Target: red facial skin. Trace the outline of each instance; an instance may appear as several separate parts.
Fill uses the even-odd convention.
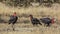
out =
[[[52,24],[54,24],[54,18],[52,18],[51,21]]]
[[[16,12],[14,12],[13,16],[16,16]]]

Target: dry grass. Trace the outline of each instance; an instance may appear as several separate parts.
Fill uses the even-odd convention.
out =
[[[31,14],[35,15],[36,16],[40,15],[40,14],[42,11],[44,15],[50,15],[54,16],[52,15],[56,16],[57,15],[58,16],[60,12],[59,8],[60,10],[60,5],[58,4],[53,4],[53,6],[49,8],[47,7],[40,7],[42,6],[38,7],[33,7],[25,8],[21,8],[17,7],[19,8],[5,6],[4,4],[0,3],[0,14],[12,14],[13,12],[17,12],[18,15],[20,15],[24,13],[25,14]],[[34,13],[35,14],[33,14],[33,13]]]
[[[15,31],[13,31],[11,25],[5,24],[0,24],[0,34],[59,34],[60,32],[60,27],[55,24],[55,27],[52,26],[50,27],[38,26],[40,27],[34,26],[36,27],[31,26],[31,24],[16,24],[14,25],[15,29]],[[1,27],[2,26],[4,27]],[[56,28],[56,26],[57,26],[57,27]]]
[[[2,14],[3,19],[6,19],[7,20],[9,19],[9,17],[3,15],[10,15],[13,14],[13,12],[17,12],[17,15],[21,16],[23,14],[23,17],[20,18],[20,17],[18,21],[25,21],[25,20],[29,20],[29,17],[24,17],[24,13],[25,15],[33,14],[35,18],[36,17],[36,18],[40,18],[43,15],[44,16],[50,15],[51,17],[54,17],[57,18],[58,20],[60,20],[60,5],[59,4],[53,4],[53,6],[48,8],[48,7],[42,7],[41,5],[40,7],[19,8],[18,6],[16,9],[15,7],[8,7],[8,6],[5,6],[5,4],[0,3],[0,14]],[[30,23],[26,25],[26,24],[23,23],[23,24],[19,24],[23,22],[21,22],[15,25],[16,26],[15,28],[17,29],[18,27],[20,27],[18,30],[21,30],[20,28],[24,26],[27,26],[28,25],[29,27],[28,30],[31,30],[29,29],[31,27],[33,29],[32,32],[31,31],[25,31],[22,29],[22,32],[21,31],[1,31],[0,34],[59,34],[60,33],[60,28],[59,27],[60,25],[57,25],[55,24],[53,26],[47,28],[47,27],[44,27],[45,26],[33,27],[32,24]],[[4,28],[9,29],[12,26],[7,24],[0,24],[0,30],[4,30]],[[59,28],[56,28],[56,26]],[[24,29],[27,30],[27,29],[25,29],[26,27]],[[7,17],[7,18],[6,17]],[[60,23],[59,24],[60,24]],[[3,26],[3,27],[2,26]],[[34,30],[35,29],[35,30]]]

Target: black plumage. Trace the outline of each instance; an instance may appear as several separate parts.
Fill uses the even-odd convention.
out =
[[[47,26],[50,26],[51,22],[51,19],[49,18],[41,18],[40,21],[45,24],[47,24]]]
[[[38,19],[37,18],[33,18],[32,14],[31,16],[30,14],[30,19],[33,25],[34,26],[39,24],[42,25]]]
[[[9,24],[11,24],[12,22],[13,25],[17,22],[18,18],[19,17],[15,16],[12,15],[9,20]]]

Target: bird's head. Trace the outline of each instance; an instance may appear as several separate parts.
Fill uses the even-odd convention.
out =
[[[14,11],[13,16],[16,16],[16,12],[15,13]]]
[[[29,15],[30,19],[34,18],[33,17],[33,15]]]

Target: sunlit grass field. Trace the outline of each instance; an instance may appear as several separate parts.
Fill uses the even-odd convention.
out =
[[[25,20],[26,20],[30,21],[29,17],[26,17],[31,14],[35,17],[39,19],[43,16],[47,16],[50,15],[48,16],[53,17],[59,20],[60,22],[60,4],[56,4],[58,3],[52,5],[52,7],[43,7],[45,6],[33,7],[31,6],[27,8],[19,7],[9,7],[2,3],[0,3],[0,14],[2,15],[1,18],[7,21],[9,20],[9,17],[5,15],[11,15],[15,12],[18,14],[16,15],[20,18],[17,20],[20,22],[14,25],[15,26],[15,30],[17,31],[12,31],[12,29],[11,25],[8,25],[8,23],[4,23],[0,24],[0,34],[60,34],[60,23],[58,22],[57,22],[54,24],[51,25],[51,27],[47,27],[41,26],[39,24],[39,27],[35,26],[34,28],[31,23],[32,22],[30,22],[26,24],[24,24]],[[57,23],[58,23],[59,24],[55,24]],[[22,16],[23,17],[21,17],[21,16]],[[24,22],[23,23],[23,21],[24,21]],[[20,16],[20,17],[19,17],[19,16]]]

